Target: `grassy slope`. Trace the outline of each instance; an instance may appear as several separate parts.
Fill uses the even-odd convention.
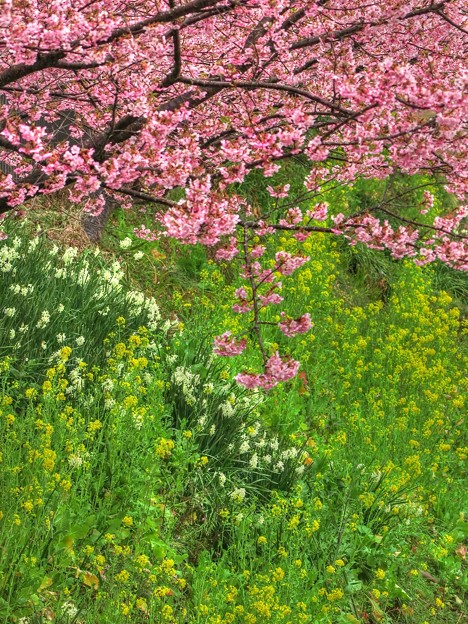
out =
[[[198,344],[220,330],[242,328],[242,320],[229,311],[229,295],[238,281],[231,267],[217,268],[201,249],[184,249],[166,242],[122,250],[118,244],[132,228],[132,218],[119,213],[103,243],[104,256],[122,259],[127,280],[154,294],[166,316],[177,314],[187,332],[150,341],[137,330],[139,319],[115,326],[117,315],[128,316],[125,304],[115,301],[106,358],[95,363],[92,349],[80,356],[88,364],[80,374],[87,390],[57,399],[80,362],[67,359],[48,374],[51,387],[38,384],[37,372],[19,380],[13,363],[3,375],[2,424],[6,438],[2,491],[7,492],[4,514],[5,532],[1,612],[9,622],[25,616],[35,623],[51,617],[64,622],[126,621],[183,622],[371,622],[461,622],[467,580],[463,546],[467,530],[463,491],[466,450],[463,403],[464,393],[460,308],[467,284],[452,272],[392,262],[373,252],[344,250],[338,242],[317,236],[305,243],[310,262],[285,284],[285,304],[291,314],[309,310],[316,326],[310,336],[295,339],[294,352],[303,363],[300,380],[272,392],[256,409],[243,410],[243,398],[223,381],[233,372],[208,363]],[[304,473],[297,476],[293,493],[276,476],[288,470],[267,468],[289,456],[273,458],[276,434],[281,441],[281,453],[297,446]],[[92,315],[83,314],[83,330],[75,327],[81,303],[74,301],[64,331],[74,339],[93,330]],[[270,349],[289,346],[274,333],[267,337]],[[277,242],[291,252],[297,242],[285,235]],[[237,419],[225,420],[226,403],[236,407]],[[185,381],[174,382],[174,370],[183,364]],[[51,217],[37,216],[44,227],[51,228]],[[333,199],[353,204],[354,194]],[[47,304],[34,295],[38,312]],[[257,355],[252,350],[246,360],[255,365]],[[135,250],[145,251],[144,259],[134,259]],[[269,451],[265,453],[262,435],[268,437]],[[271,501],[264,497],[275,488]]]

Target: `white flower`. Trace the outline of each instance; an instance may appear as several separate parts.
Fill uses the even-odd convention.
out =
[[[144,257],[144,253],[141,251],[139,251],[134,254],[134,259],[138,261],[142,259]]]
[[[249,464],[251,468],[256,469],[258,466],[258,458],[257,454],[253,454],[250,460]]]
[[[28,331],[29,326],[24,324],[22,324],[19,329],[20,334],[21,333],[26,333],[24,332]]]
[[[161,319],[161,316],[159,308],[154,298],[148,298],[146,301],[146,305],[149,323],[153,323]]]
[[[216,431],[216,427],[214,423],[210,428],[209,433],[210,435],[214,435],[215,431]]]
[[[73,454],[69,456],[68,461],[69,465],[74,468],[80,468],[83,462],[83,458],[77,454]]]
[[[106,391],[111,392],[114,387],[114,383],[112,379],[108,378],[109,379],[105,379],[102,383],[102,388]]]
[[[36,236],[36,237],[31,240],[29,244],[28,251],[29,252],[34,251],[36,248],[39,242],[39,237]]]
[[[226,402],[222,404],[221,403],[220,408],[221,412],[223,416],[223,417],[228,418],[233,415],[234,411],[232,404],[230,402]]]
[[[62,312],[63,312],[65,308],[63,304],[59,304],[57,307],[57,312],[61,313]]]
[[[46,341],[42,341],[41,344],[41,348],[44,350],[48,349],[47,348],[47,343]]]
[[[36,325],[37,328],[43,328],[47,326],[49,324],[50,320],[50,313],[46,310],[45,309],[42,313],[40,318]]]
[[[120,283],[124,276],[119,264],[114,262],[110,269],[105,269],[101,272],[100,276],[102,279],[111,289],[119,291],[122,287],[121,283]]]
[[[75,617],[78,612],[78,611],[77,607],[70,601],[68,601],[63,604],[61,609],[63,614],[71,618]]]
[[[81,285],[85,285],[89,281],[90,277],[90,273],[89,272],[87,264],[86,266],[81,269],[78,275],[77,282],[77,283]]]
[[[57,343],[58,342],[60,344],[64,343],[66,339],[66,335],[63,333],[61,333],[56,336]]]
[[[303,464],[295,469],[295,472],[299,475],[303,474],[304,470],[305,470],[305,466]]]
[[[127,237],[120,241],[120,248],[125,250],[126,249],[130,248],[132,244],[132,240],[128,237]]]
[[[167,332],[171,329],[172,325],[172,322],[169,320],[167,320],[163,323],[162,328],[163,332]]]
[[[142,415],[134,415],[133,419],[134,421],[134,425],[137,430],[140,430],[142,427],[144,419]]]
[[[214,386],[212,382],[204,384],[203,389],[204,392],[209,395],[213,393],[214,389]]]
[[[143,378],[146,384],[151,384],[154,378],[150,373],[147,372],[143,374]]]
[[[16,312],[16,308],[12,307],[10,308],[5,308],[4,310],[4,314],[8,317],[12,317],[14,316]]]
[[[246,496],[246,492],[245,488],[236,488],[230,494],[231,498],[237,502],[242,502]]]
[[[282,459],[295,458],[298,454],[298,449],[295,447],[290,447],[292,448],[286,450],[281,453],[281,457]]]
[[[218,478],[220,486],[223,487],[226,481],[226,477],[224,473],[220,473],[219,471],[218,476]]]
[[[9,333],[9,337],[11,340],[15,338],[16,332],[14,329],[11,329]]]
[[[240,444],[239,453],[242,454],[248,452],[250,448],[248,441],[243,441],[241,445]]]
[[[67,265],[71,264],[78,254],[78,249],[72,247],[68,247],[65,251],[62,257],[62,259],[65,265]]]
[[[82,335],[75,340],[75,341],[78,346],[82,346],[84,344],[85,340],[85,339]]]
[[[141,292],[135,291],[131,291],[126,294],[126,298],[133,306],[137,307],[141,307],[145,302],[145,297],[143,293]]]
[[[65,268],[59,268],[55,270],[55,277],[59,279],[65,279],[67,276],[67,272]]]

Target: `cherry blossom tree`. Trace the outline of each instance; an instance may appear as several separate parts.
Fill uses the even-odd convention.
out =
[[[235,310],[250,317],[265,369],[260,374],[242,373],[238,380],[245,385],[270,387],[297,374],[298,362],[264,349],[259,312],[262,307],[281,303],[279,274],[288,275],[308,259],[278,251],[274,268],[261,264],[266,241],[277,230],[292,231],[300,241],[317,231],[344,237],[350,242],[388,250],[397,258],[408,256],[423,264],[437,259],[464,270],[468,265],[462,222],[467,212],[467,12],[464,0],[395,0],[363,2],[348,0],[3,0],[0,18],[0,161],[0,215],[26,208],[29,199],[67,189],[69,199],[93,214],[101,213],[110,199],[126,207],[135,202],[155,205],[154,228],[138,227],[136,235],[151,241],[162,233],[183,242],[217,246],[219,260],[241,259],[246,286],[236,293]],[[410,175],[421,172],[436,176],[458,199],[458,209],[420,221],[395,210],[390,196],[353,214],[337,214],[320,196],[332,184],[350,184],[359,178],[385,178],[397,172]],[[302,193],[293,195],[289,186],[269,187],[272,209],[260,215],[235,189],[253,169],[271,178],[287,161],[301,156],[309,169]],[[217,354],[236,355],[246,347],[245,338],[224,334],[214,343]],[[278,329],[289,336],[309,330],[312,322],[308,314],[294,320],[283,317]],[[429,212],[434,197],[426,190],[420,212]]]

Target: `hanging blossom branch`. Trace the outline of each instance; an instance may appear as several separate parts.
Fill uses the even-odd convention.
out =
[[[271,351],[261,336],[269,322],[260,317],[266,306],[282,303],[280,278],[306,261],[300,256],[275,255],[274,269],[262,261],[264,251],[277,231],[288,231],[300,242],[317,233],[341,236],[351,245],[360,243],[389,251],[395,258],[410,257],[420,264],[438,260],[465,271],[468,267],[464,226],[468,188],[466,111],[468,106],[466,61],[460,52],[466,44],[467,18],[463,0],[395,0],[369,5],[346,0],[334,4],[321,0],[157,0],[151,3],[122,0],[116,12],[113,0],[100,0],[80,6],[72,0],[50,3],[4,0],[0,20],[0,216],[16,210],[26,211],[30,199],[64,190],[71,201],[98,215],[109,197],[129,207],[135,202],[156,205],[154,226],[137,228],[136,235],[153,241],[162,234],[188,244],[216,245],[219,260],[242,260],[246,286],[237,293],[234,305],[251,320],[248,336],[223,335],[216,340],[215,351],[227,355],[240,355],[253,340],[258,344],[263,371],[241,373],[240,383],[269,387],[292,376],[299,366],[294,360]],[[445,188],[456,197],[458,207],[450,210],[435,204],[428,194],[419,208],[425,218],[416,219],[394,194],[353,214],[340,214],[326,204],[324,195],[328,186],[352,184],[359,178],[390,178],[394,173],[444,175]],[[262,214],[234,191],[254,171],[271,178],[291,159],[300,159],[308,168],[303,191],[295,195],[290,188],[270,189],[271,207]],[[282,315],[276,329],[289,337],[307,330],[313,321],[306,314],[293,319]],[[170,200],[173,189],[182,189],[180,201]],[[257,235],[262,243],[251,244]]]

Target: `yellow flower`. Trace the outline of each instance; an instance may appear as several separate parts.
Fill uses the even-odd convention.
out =
[[[281,567],[277,567],[273,573],[272,578],[274,582],[277,582],[283,579],[285,574],[283,569]]]
[[[60,350],[60,359],[64,362],[68,360],[72,352],[72,350],[70,347],[66,346]]]
[[[335,601],[339,600],[344,596],[344,592],[339,588],[336,588],[327,594],[327,599],[330,601]]]
[[[130,576],[129,572],[127,570],[123,570],[115,576],[115,578],[118,582],[125,583],[129,580]]]
[[[260,536],[257,541],[257,544],[262,545],[267,543],[267,538],[264,536]]]
[[[122,520],[122,524],[126,527],[131,527],[133,524],[133,518],[130,516],[125,516]]]
[[[138,598],[135,604],[136,608],[142,611],[147,611],[147,605],[146,601],[142,598]]]
[[[88,431],[89,433],[93,433],[101,429],[102,427],[102,422],[98,419],[91,421],[88,426]]]
[[[281,546],[281,547],[278,548],[277,553],[279,556],[284,558],[287,557],[288,554],[285,548]]]
[[[147,566],[149,562],[149,558],[144,554],[142,554],[137,557],[136,557],[135,561],[139,567],[143,568]]]
[[[25,511],[30,512],[32,511],[34,506],[32,502],[33,501],[27,501],[22,504],[24,505],[22,505],[25,510]]]
[[[171,439],[160,438],[156,447],[155,451],[156,455],[162,459],[166,459],[170,457],[171,452],[175,445]]]

